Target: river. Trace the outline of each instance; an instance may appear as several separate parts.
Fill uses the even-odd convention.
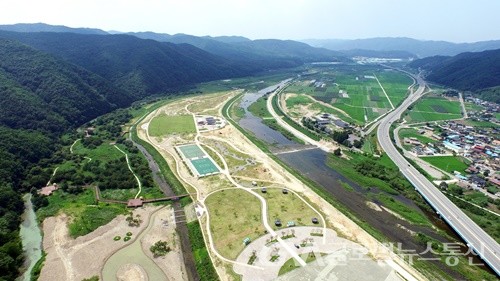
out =
[[[25,262],[23,267],[25,270],[22,276],[17,279],[19,281],[30,281],[31,273],[32,270],[37,261],[42,257],[42,234],[38,224],[31,200],[32,195],[28,193],[23,196],[25,206],[25,210],[22,218],[22,222],[20,226],[20,235],[22,242],[24,253],[25,258]]]
[[[398,218],[386,211],[375,211],[365,203],[370,200],[370,194],[381,192],[375,188],[366,189],[346,178],[325,164],[329,154],[320,149],[310,149],[288,153],[275,153],[277,157],[289,166],[316,183],[347,208],[349,212],[381,233],[390,241],[394,243],[401,243],[403,249],[415,250],[420,253],[425,251],[425,246],[418,244],[412,236],[411,232],[423,233],[442,242],[448,242],[448,240],[435,232],[431,227],[417,226]],[[251,132],[260,139],[268,143],[271,150],[277,152],[289,149],[305,148],[305,145],[301,145],[287,139],[280,133],[268,127],[262,123],[260,118],[255,116],[248,111],[248,106],[272,89],[276,88],[279,84],[262,90],[256,93],[245,93],[240,104],[247,114],[239,120],[240,126]],[[420,210],[411,200],[401,195],[392,197],[404,204]],[[447,225],[442,223],[436,225],[449,233],[453,233]],[[347,183],[356,191],[354,192],[342,187],[341,182]],[[424,212],[432,221],[436,222],[436,214]],[[449,269],[443,268],[442,263],[434,263],[442,269],[454,275]]]

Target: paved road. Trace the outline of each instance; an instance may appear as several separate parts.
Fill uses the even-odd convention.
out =
[[[430,204],[441,216],[467,243],[470,248],[472,248],[500,277],[500,245],[452,202],[435,186],[405,159],[396,148],[390,139],[390,127],[392,123],[400,119],[402,113],[414,102],[424,94],[426,84],[420,77],[416,77],[419,88],[406,99],[399,107],[382,119],[378,128],[377,134],[381,147],[400,169],[406,178],[412,183],[415,188]]]

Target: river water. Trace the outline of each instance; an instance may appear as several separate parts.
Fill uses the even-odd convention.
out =
[[[20,226],[20,236],[22,240],[23,250],[24,250],[25,262],[24,266],[25,270],[22,276],[16,280],[21,281],[30,281],[30,274],[33,268],[37,261],[41,258],[42,254],[42,236],[31,201],[32,194],[28,193],[23,196],[25,206],[25,210],[22,219],[23,220]]]
[[[396,217],[387,211],[375,211],[366,204],[371,194],[381,192],[375,188],[366,189],[346,178],[325,164],[329,154],[320,149],[310,149],[290,153],[275,153],[277,157],[289,166],[315,182],[345,207],[360,220],[365,222],[388,238],[390,242],[403,244],[401,248],[415,250],[419,253],[425,251],[425,246],[416,243],[410,232],[423,233],[442,242],[449,242],[429,227],[413,225]],[[245,93],[239,106],[245,110],[246,114],[239,122],[240,126],[252,133],[269,144],[271,151],[280,152],[308,147],[289,140],[277,131],[273,130],[262,123],[261,119],[248,112],[248,106],[272,89],[276,88],[277,84],[255,93]],[[420,210],[411,200],[401,195],[393,197],[394,199]],[[453,232],[447,225],[442,223],[437,226],[452,234]],[[350,191],[341,186],[341,182],[349,184],[356,192]],[[432,221],[436,222],[436,214],[424,212]],[[439,263],[435,263],[443,269],[453,275],[457,274],[445,268]]]

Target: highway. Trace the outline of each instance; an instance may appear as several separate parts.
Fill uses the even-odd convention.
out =
[[[396,109],[381,119],[377,132],[377,136],[381,146],[387,154],[400,169],[403,174],[412,184],[415,188],[447,223],[458,233],[467,244],[469,248],[473,249],[478,255],[486,263],[500,276],[500,245],[442,193],[436,186],[424,176],[401,155],[392,142],[390,138],[390,128],[392,123],[400,119],[401,115],[409,106],[420,98],[424,93],[426,86],[425,82],[419,75],[417,78],[418,89],[410,94],[406,100]]]

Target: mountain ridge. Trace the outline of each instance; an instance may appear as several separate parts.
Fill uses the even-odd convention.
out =
[[[356,39],[351,40],[337,39],[313,39],[299,40],[313,46],[326,48],[339,51],[345,50],[356,49],[383,51],[406,51],[414,54],[420,57],[425,57],[439,55],[456,55],[465,52],[476,52],[491,49],[496,49],[500,48],[500,40],[493,40],[468,43],[455,43],[444,41],[420,40],[404,37],[376,37],[378,38]]]
[[[487,89],[500,86],[500,49],[495,50],[490,50],[479,52],[470,52],[462,53],[452,57],[446,56],[435,56],[413,61],[408,66],[417,69],[424,69],[427,73],[426,78],[430,81],[450,87],[465,91],[481,92]]]

